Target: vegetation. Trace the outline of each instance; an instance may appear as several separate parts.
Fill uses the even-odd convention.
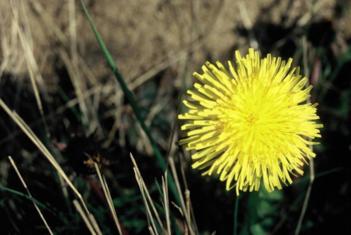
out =
[[[350,177],[351,85],[351,47],[350,6],[348,1],[339,0],[289,1],[260,0],[238,1],[219,0],[213,1],[164,1],[156,0],[134,1],[68,1],[52,3],[42,0],[35,1],[14,0],[0,2],[0,150],[0,218],[2,222],[1,234],[235,234],[351,234],[349,211],[351,207]],[[259,50],[262,56],[271,53],[286,60],[291,57],[312,86],[311,103],[318,103],[317,112],[322,124],[320,144],[313,146],[316,157],[304,166],[304,174],[293,176],[291,185],[268,192],[262,186],[258,192],[241,192],[238,196],[234,190],[225,191],[226,185],[215,176],[203,176],[191,167],[191,156],[180,143],[185,134],[179,130],[182,123],[176,117],[187,110],[182,104],[186,91],[194,82],[192,73],[200,70],[205,61],[234,60],[234,51],[238,50],[245,54],[250,47]]]

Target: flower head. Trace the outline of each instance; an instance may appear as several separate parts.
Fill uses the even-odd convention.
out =
[[[320,135],[319,129],[323,126],[317,123],[319,118],[316,113],[316,105],[309,102],[311,88],[306,77],[301,76],[298,69],[291,66],[292,60],[285,61],[280,58],[273,57],[269,54],[262,59],[257,51],[250,49],[248,54],[243,58],[237,50],[235,53],[236,67],[229,60],[228,69],[219,62],[214,65],[208,62],[202,67],[203,74],[193,73],[197,81],[191,89],[187,91],[188,96],[183,102],[188,109],[184,114],[180,114],[178,118],[184,120],[181,129],[187,135],[180,141],[191,153],[193,162],[192,167],[203,170],[205,175],[218,174],[221,181],[225,181],[227,191],[236,186],[237,195],[240,191],[258,191],[261,182],[269,192],[276,188],[281,189],[283,184],[292,184],[292,175],[296,174],[303,175],[303,164],[315,156],[310,146],[316,143],[312,140]]]

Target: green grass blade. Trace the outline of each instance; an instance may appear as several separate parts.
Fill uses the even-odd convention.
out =
[[[88,10],[85,5],[83,0],[81,0],[81,4],[86,17],[92,30],[94,34],[106,61],[113,73],[129,103],[130,104],[138,122],[148,138],[151,144],[154,153],[159,166],[164,172],[167,168],[167,164],[149,130],[145,123],[141,114],[140,109],[133,94],[129,89],[113,58],[106,46],[101,36],[98,31],[92,18]],[[180,203],[180,199],[177,191],[175,186],[174,179],[170,176],[168,178],[170,190],[172,193],[175,199],[178,204]]]
[[[27,195],[20,192],[16,190],[0,185],[0,191],[2,191],[7,192],[19,197],[24,198],[31,201],[33,200],[37,205],[43,209],[47,210],[54,214],[56,213],[51,209],[47,207],[44,203],[42,203],[36,199],[32,197],[32,198]]]

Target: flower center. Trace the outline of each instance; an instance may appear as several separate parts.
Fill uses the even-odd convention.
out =
[[[246,119],[247,123],[251,126],[255,125],[255,123],[257,123],[258,118],[256,114],[252,113],[250,113],[247,117]]]

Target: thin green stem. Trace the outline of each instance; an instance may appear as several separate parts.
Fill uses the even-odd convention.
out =
[[[234,216],[233,227],[233,235],[237,235],[238,233],[237,234],[238,228],[238,215],[239,201],[240,197],[238,196],[237,195],[234,205],[234,213],[233,218]]]
[[[259,191],[257,192],[252,192],[248,193],[247,207],[246,210],[244,221],[242,228],[239,234],[242,235],[247,235],[251,234],[251,231],[250,230],[253,224],[254,225],[256,223],[257,219],[257,206],[260,200],[259,195]],[[263,188],[259,189],[262,190],[262,189]]]
[[[98,31],[92,18],[89,12],[84,3],[84,0],[81,0],[81,4],[86,17],[93,32],[100,47],[107,63],[115,77],[128,101],[131,106],[137,120],[139,124],[143,130],[149,140],[158,163],[159,166],[164,172],[167,168],[167,164],[158,147],[157,146],[156,142],[152,136],[150,130],[146,125],[143,117],[141,114],[139,106],[133,94],[129,89],[125,81],[123,76],[119,70],[112,56],[106,46],[101,36]],[[171,191],[177,203],[180,203],[180,199],[175,186],[174,179],[170,176],[168,179],[168,183]]]
[[[304,200],[300,215],[298,221],[295,231],[294,235],[299,235],[302,225],[305,214],[306,213],[309,202],[310,194],[311,196],[312,187],[315,177],[314,163],[312,158],[310,161],[310,179],[309,183]]]
[[[10,188],[4,186],[0,184],[0,189],[1,191],[8,192],[16,196],[18,196],[26,199],[29,200],[33,201],[40,207],[51,212],[51,213],[56,214],[52,209],[48,207],[43,203],[39,201],[33,197],[29,197],[28,195],[24,194],[23,193]]]

